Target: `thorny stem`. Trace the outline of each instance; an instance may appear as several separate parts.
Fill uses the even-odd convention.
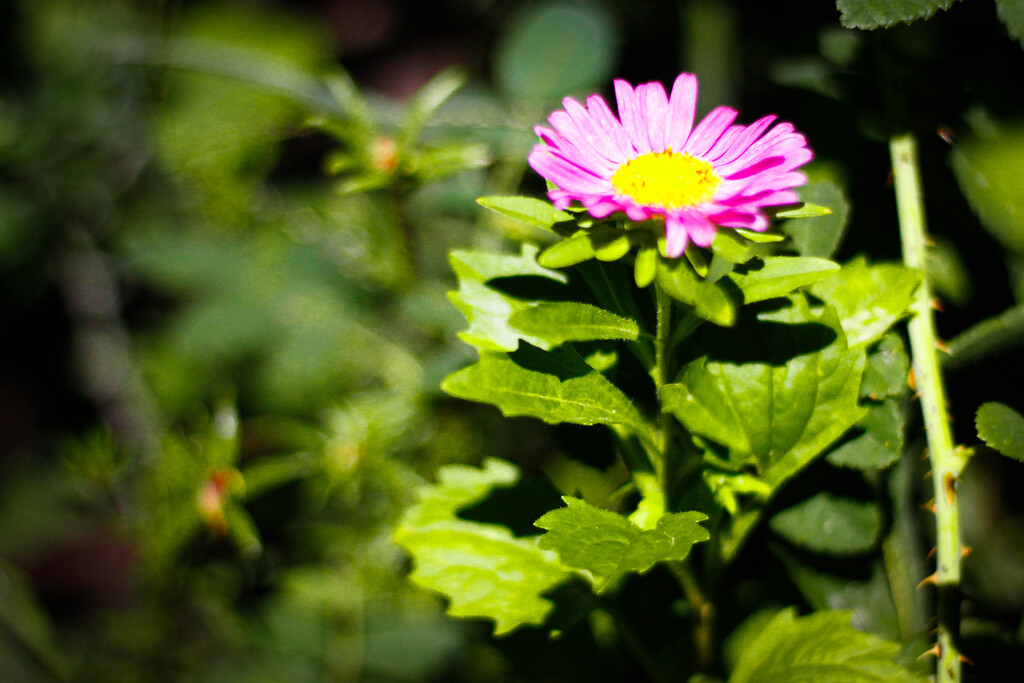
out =
[[[959,650],[959,628],[961,561],[961,545],[957,487],[964,461],[954,448],[946,407],[946,398],[939,365],[929,283],[926,276],[917,291],[913,307],[914,315],[908,325],[915,381],[920,397],[926,431],[935,497],[936,536],[937,642],[938,652],[937,679],[939,683],[961,682],[961,654]],[[890,141],[899,223],[905,264],[922,272],[925,270],[926,234],[922,193],[915,138],[909,133],[892,137]]]

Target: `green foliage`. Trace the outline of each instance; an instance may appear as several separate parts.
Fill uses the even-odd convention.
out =
[[[595,507],[578,498],[562,497],[567,507],[550,511],[536,521],[535,525],[546,530],[539,543],[541,548],[556,551],[564,564],[584,572],[593,583],[596,592],[601,593],[614,586],[619,579],[630,572],[643,573],[659,562],[680,562],[686,559],[694,543],[708,540],[710,534],[698,523],[707,519],[705,514],[697,512],[668,513],[660,517],[652,528],[640,528],[619,514]]]
[[[744,303],[748,304],[786,296],[804,286],[818,281],[830,275],[839,268],[834,262],[818,258],[777,256],[754,260],[732,271],[728,277],[739,289],[743,296]]]
[[[1011,36],[1019,41],[1024,41],[1024,5],[1018,0],[996,0],[997,14]]]
[[[656,280],[659,286],[672,298],[692,306],[698,316],[721,326],[729,326],[734,323],[736,315],[735,305],[720,285],[700,277],[689,264],[681,259],[671,260],[663,260],[658,263]]]
[[[557,223],[572,220],[572,215],[566,212],[554,208],[550,203],[529,197],[515,196],[492,196],[478,198],[477,203],[499,214],[535,227],[546,229],[550,229]]]
[[[478,362],[449,376],[442,385],[444,391],[459,398],[492,403],[507,416],[525,415],[539,418],[550,424],[560,423],[622,425],[643,438],[649,437],[650,428],[638,410],[620,390],[599,372],[593,369],[572,349],[548,352],[525,349],[513,356],[483,351]]]
[[[883,27],[890,27],[899,22],[908,23],[931,17],[938,11],[950,8],[957,0],[837,0],[836,5],[840,12],[843,25],[849,28],[872,29]]]
[[[950,162],[962,192],[986,229],[1007,248],[1018,253],[1024,253],[1024,221],[1021,217],[1024,206],[1018,189],[1017,180],[1024,171],[1024,131],[1014,128],[997,130],[993,134],[966,140],[955,147],[950,157]]]
[[[411,577],[417,584],[442,593],[451,601],[448,611],[452,616],[488,618],[494,621],[494,631],[497,636],[524,625],[542,623],[553,605],[540,595],[569,576],[558,562],[556,554],[539,549],[535,538],[515,538],[504,526],[465,521],[457,517],[457,512],[482,498],[494,487],[512,485],[519,477],[517,469],[509,463],[491,459],[480,469],[452,465],[438,470],[438,483],[420,488],[420,501],[405,512],[393,539],[412,554],[416,565]]]
[[[882,526],[881,512],[872,504],[849,499],[837,498],[823,492],[776,514],[770,519],[770,527],[775,533],[796,545],[814,552],[840,556],[866,553],[874,547],[878,540]]]
[[[901,683],[919,682],[925,680],[904,669],[894,661],[899,649],[898,645],[855,630],[849,624],[849,612],[820,612],[797,618],[793,609],[782,611],[761,629],[756,638],[751,639],[727,683],[743,683],[766,680],[788,683],[811,680],[819,680],[840,683],[866,683],[871,681]]]
[[[551,101],[559,99],[565,92],[576,92],[603,83],[612,69],[617,40],[615,25],[604,11],[597,5],[581,5],[565,2],[548,2],[525,8],[509,26],[495,57],[495,73],[500,88],[511,97],[532,100]]]
[[[1024,417],[1010,407],[1000,403],[991,402],[981,405],[976,414],[975,423],[978,435],[987,445],[1005,455],[1024,462]]]
[[[567,341],[613,340],[637,340],[639,332],[637,323],[592,305],[572,302],[539,302],[534,305],[518,310],[508,319],[511,326],[545,342],[552,347],[558,346]]]
[[[524,244],[520,256],[511,256],[481,252],[453,251],[450,256],[452,267],[459,279],[459,290],[449,294],[451,300],[470,322],[470,327],[458,334],[462,340],[482,350],[514,351],[521,339],[544,349],[549,346],[544,340],[517,329],[510,322],[511,315],[526,308],[531,303],[503,293],[487,284],[492,279],[521,276],[537,276],[563,283],[568,279],[561,273],[538,266],[535,257],[537,248]]]
[[[729,448],[729,459],[735,466],[754,465],[760,475],[773,489],[794,475],[866,413],[858,403],[860,382],[866,359],[863,349],[849,349],[834,313],[830,308],[815,314],[799,298],[786,308],[747,322],[740,329],[741,344],[754,352],[759,360],[733,361],[723,352],[731,342],[716,338],[708,343],[715,351],[689,363],[682,371],[679,382],[664,387],[664,406],[692,432],[718,441]]]
[[[849,345],[853,347],[870,343],[878,339],[897,321],[909,313],[915,291],[920,281],[920,275],[902,265],[888,264],[868,266],[865,259],[857,258],[844,265],[840,272],[813,285],[809,292],[830,304],[838,313]]]
[[[783,222],[780,227],[781,231],[790,236],[794,248],[800,256],[809,257],[829,258],[833,256],[842,241],[849,220],[850,208],[842,189],[837,183],[825,180],[810,183],[802,188],[800,192],[802,200],[831,208],[830,214],[798,219],[790,218]]]

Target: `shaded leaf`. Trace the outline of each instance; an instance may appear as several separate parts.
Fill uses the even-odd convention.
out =
[[[570,576],[560,565],[555,554],[537,548],[536,537],[516,538],[506,527],[458,519],[457,512],[487,496],[493,488],[512,485],[519,477],[518,469],[506,462],[489,458],[482,469],[459,465],[449,465],[438,470],[438,483],[421,487],[419,502],[407,510],[396,530],[394,540],[413,555],[415,567],[410,579],[423,587],[442,593],[450,600],[448,614],[458,617],[479,617],[493,620],[496,636],[525,625],[542,624],[554,604],[540,595]]]
[[[532,226],[544,229],[549,229],[556,223],[572,220],[572,215],[564,211],[558,210],[548,202],[529,197],[517,196],[487,196],[476,199],[478,204],[497,213]]]
[[[563,563],[587,572],[592,578],[596,592],[603,592],[620,577],[630,572],[644,572],[656,563],[663,561],[681,561],[686,558],[693,544],[709,539],[709,533],[698,523],[708,518],[701,512],[668,513],[661,517],[653,529],[642,529],[618,513],[597,508],[577,498],[563,497],[567,507],[548,512],[535,522],[536,526],[548,530],[540,539],[540,547],[556,551]]]
[[[990,136],[968,140],[956,146],[950,156],[950,163],[964,196],[983,224],[1004,246],[1018,253],[1024,253],[1024,196],[1020,191],[1019,180],[1024,174],[1024,129],[1020,127],[999,132]]]
[[[759,683],[766,680],[775,683],[804,683],[808,681],[828,681],[832,683],[924,683],[925,679],[902,668],[895,660],[900,645],[851,628],[849,612],[820,612],[797,618],[793,609],[787,609],[776,616],[747,647],[727,683]]]
[[[880,400],[885,397],[903,395],[909,389],[908,379],[910,360],[902,337],[895,332],[888,332],[882,337],[877,346],[869,353],[860,395]]]
[[[810,183],[801,188],[800,193],[802,199],[824,205],[831,209],[830,214],[813,216],[808,218],[791,218],[780,225],[780,229],[791,237],[793,245],[800,256],[830,258],[838,248],[845,232],[849,217],[849,204],[840,186],[836,183],[829,181],[819,181]],[[778,216],[785,217],[785,213]]]
[[[1018,0],[996,0],[997,14],[1011,36],[1024,44],[1024,4]]]
[[[881,532],[882,522],[881,512],[875,505],[854,500],[837,498],[823,492],[797,505],[779,512],[771,518],[769,525],[775,533],[796,545],[814,552],[836,555],[853,555],[868,552],[875,546]]]
[[[509,324],[531,336],[543,340],[553,348],[567,341],[612,340],[634,340],[638,339],[639,329],[636,322],[589,304],[570,302],[541,302],[516,311],[509,319]]]
[[[878,339],[898,320],[908,314],[921,278],[917,272],[898,264],[880,264],[869,266],[863,257],[858,257],[843,266],[842,270],[831,277],[814,284],[810,289],[811,293],[829,303],[838,313],[850,347],[870,343]]]
[[[940,9],[944,10],[950,8],[956,0],[837,0],[836,4],[841,13],[841,23],[848,28],[871,29],[891,26],[899,22],[908,23],[921,19],[926,19],[932,16]]]
[[[979,436],[987,445],[1005,455],[1024,462],[1024,417],[1008,406],[995,402],[990,402],[982,405],[976,413],[975,425]]]
[[[947,346],[947,355],[943,357],[945,367],[951,369],[963,367],[984,357],[1001,353],[1024,345],[1024,303],[1010,308],[995,316],[986,319],[976,324],[952,339]]]
[[[776,256],[755,260],[736,268],[727,277],[742,291],[744,304],[748,304],[788,295],[797,289],[827,277],[839,269],[839,265],[829,260],[816,258]]]

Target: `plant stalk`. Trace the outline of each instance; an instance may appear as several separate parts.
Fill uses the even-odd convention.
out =
[[[914,376],[922,407],[933,483],[936,526],[936,571],[933,576],[937,589],[937,679],[939,683],[961,682],[961,654],[959,647],[961,548],[957,487],[964,461],[954,447],[946,406],[946,398],[940,368],[932,309],[932,297],[927,276],[923,277],[912,308],[914,314],[908,324]],[[909,133],[891,137],[890,146],[901,239],[905,265],[925,273],[927,241],[922,190],[915,137]]]

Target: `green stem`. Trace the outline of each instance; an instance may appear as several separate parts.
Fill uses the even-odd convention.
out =
[[[920,396],[926,431],[935,497],[936,535],[937,634],[938,654],[937,679],[939,683],[961,682],[961,654],[959,650],[959,622],[961,566],[961,545],[957,488],[963,462],[954,447],[946,406],[946,399],[940,368],[928,280],[925,276],[918,290],[913,307],[914,315],[908,325],[915,380]],[[890,139],[899,223],[905,264],[924,273],[927,243],[922,192],[915,139],[912,134],[901,134]]]
[[[713,669],[715,660],[715,621],[716,611],[714,603],[704,593],[692,571],[691,564],[689,560],[669,563],[669,567],[682,587],[688,603],[696,614],[696,623],[694,631],[694,641],[698,662],[699,672],[708,673]]]

